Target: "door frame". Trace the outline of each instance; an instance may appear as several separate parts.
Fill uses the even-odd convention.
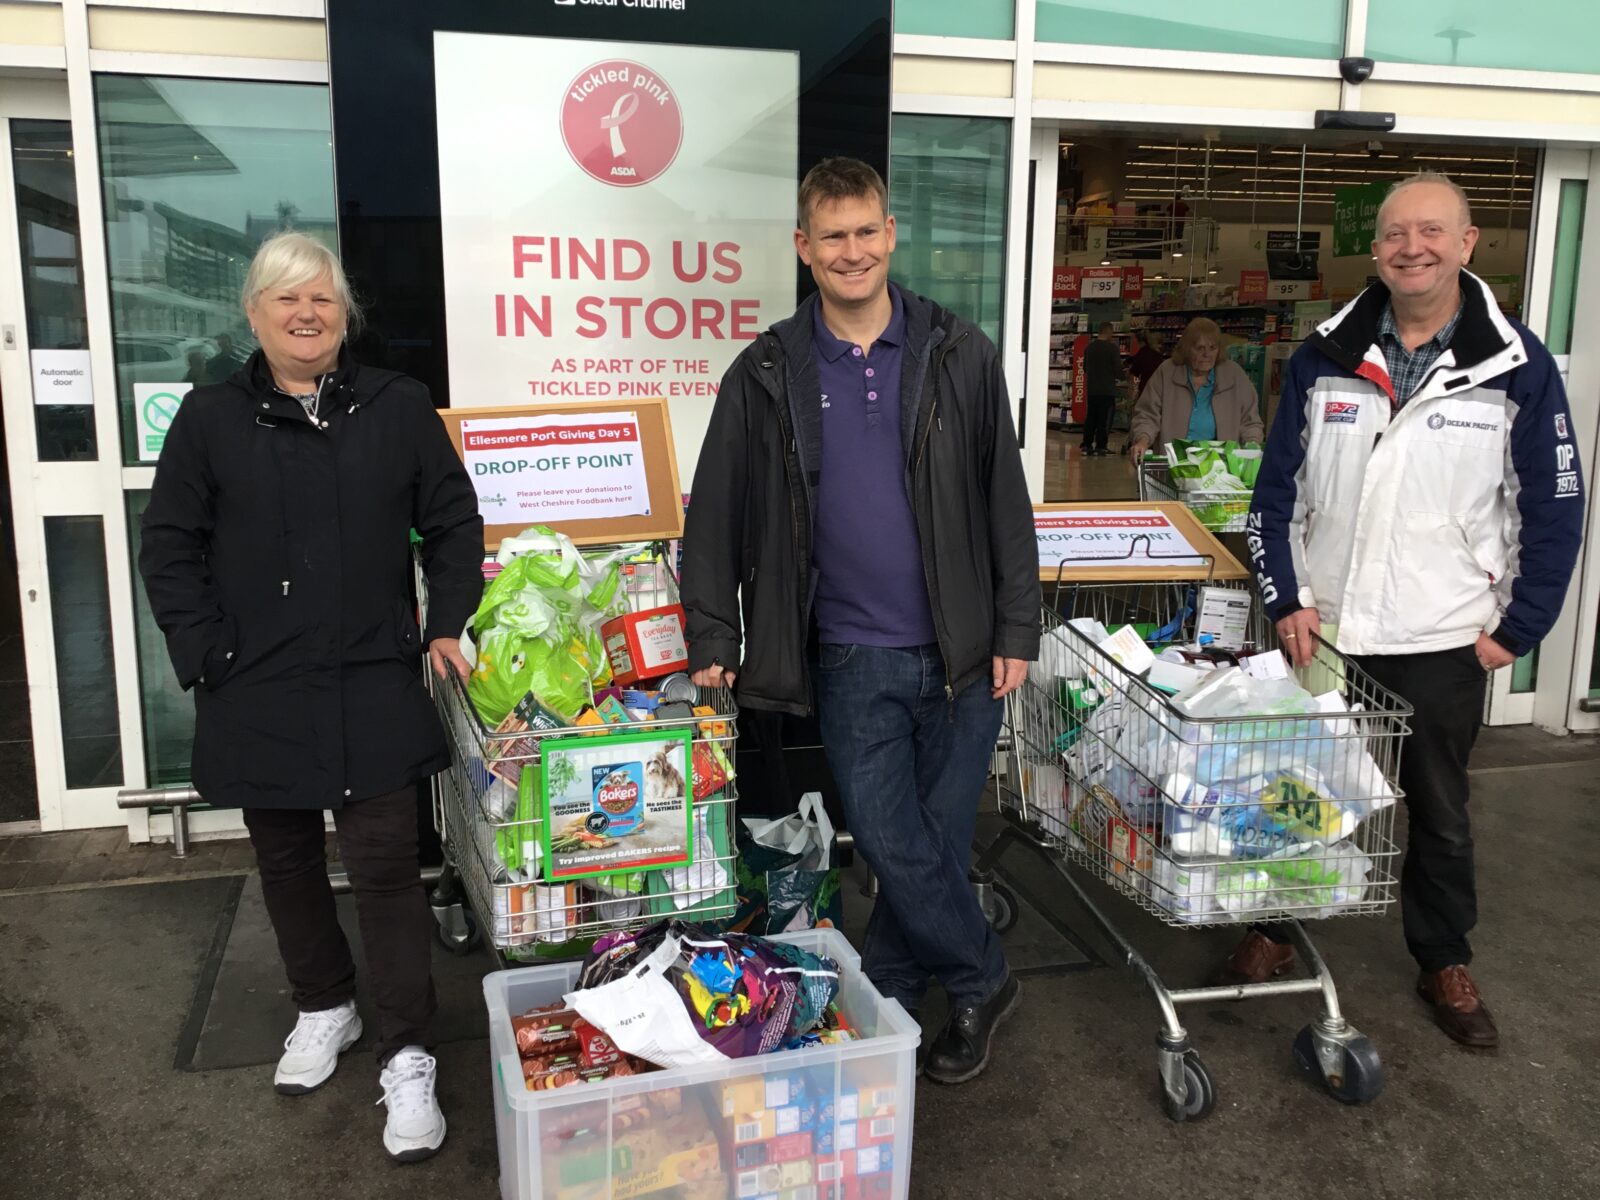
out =
[[[1574,178],[1587,179],[1588,152],[1547,146],[1540,155],[1529,233],[1524,292],[1523,322],[1543,342],[1548,335],[1559,204],[1563,181]],[[1512,691],[1513,667],[1492,673],[1485,700],[1484,723],[1493,726],[1520,725],[1534,722],[1540,677],[1552,670],[1558,675],[1564,674],[1550,659],[1562,652],[1549,640],[1541,648],[1534,689],[1523,692]],[[1556,362],[1565,383],[1569,374],[1570,355],[1556,355]],[[1583,424],[1574,405],[1574,415],[1581,441]]]
[[[13,344],[0,348],[0,375],[18,568],[40,828],[44,831],[125,825],[115,799],[120,788],[143,779],[144,764],[132,606],[127,603],[129,575],[117,399],[112,352],[108,340],[109,289],[104,286],[106,259],[98,184],[97,153],[85,153],[84,136],[93,137],[92,97],[74,95],[63,72],[22,78],[0,77],[0,256],[0,323],[13,329]],[[23,304],[20,232],[16,205],[10,122],[13,118],[64,121],[72,128],[83,292],[89,333],[97,459],[84,462],[38,462],[29,342]],[[116,690],[123,771],[122,782],[106,787],[68,788],[65,781],[65,749],[44,530],[46,518],[88,515],[102,520],[115,678],[106,682]],[[96,279],[105,311],[96,313]],[[86,122],[80,109],[86,103],[92,109]]]
[[[1545,270],[1529,269],[1530,286],[1542,289],[1535,293],[1540,324],[1530,326],[1543,338],[1547,325],[1558,198],[1562,181],[1580,179],[1589,182],[1584,204],[1584,223],[1587,245],[1580,248],[1572,320],[1572,354],[1557,356],[1573,417],[1573,435],[1584,471],[1587,501],[1583,547],[1561,614],[1543,643],[1530,720],[1540,728],[1557,733],[1600,732],[1600,711],[1586,711],[1600,600],[1600,550],[1591,537],[1600,519],[1600,497],[1596,491],[1596,464],[1600,457],[1600,347],[1576,331],[1593,328],[1600,315],[1600,254],[1594,250],[1600,229],[1600,152],[1586,148],[1552,148],[1547,151],[1545,176],[1541,181],[1538,233],[1548,241]]]

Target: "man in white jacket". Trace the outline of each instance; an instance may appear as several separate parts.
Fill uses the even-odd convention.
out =
[[[1402,753],[1400,781],[1408,809],[1409,841],[1401,879],[1401,908],[1408,947],[1422,970],[1416,988],[1447,1035],[1473,1048],[1497,1046],[1498,1030],[1468,970],[1476,903],[1467,760],[1479,729],[1488,675],[1534,650],[1559,613],[1582,541],[1583,485],[1568,405],[1555,361],[1529,330],[1501,314],[1486,284],[1465,270],[1478,237],[1464,192],[1444,175],[1424,173],[1396,183],[1380,210],[1373,248],[1381,280],[1317,330],[1293,357],[1256,486],[1247,541],[1264,603],[1290,658],[1306,664],[1324,625],[1337,629],[1337,646],[1416,711]],[[1224,982],[1257,982],[1283,973],[1293,960],[1294,947],[1259,927],[1249,934],[1222,971]]]

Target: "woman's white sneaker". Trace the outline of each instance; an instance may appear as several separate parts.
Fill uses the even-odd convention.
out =
[[[379,1102],[387,1106],[387,1120],[383,1137],[384,1148],[396,1162],[407,1163],[423,1160],[436,1153],[446,1137],[446,1121],[435,1096],[436,1060],[418,1046],[408,1046],[396,1053],[379,1076],[385,1094]]]
[[[334,1073],[339,1055],[356,1043],[362,1035],[362,1025],[353,1000],[336,1008],[300,1013],[296,1026],[284,1043],[285,1052],[279,1061],[275,1075],[275,1090],[284,1095],[303,1095],[320,1087]]]

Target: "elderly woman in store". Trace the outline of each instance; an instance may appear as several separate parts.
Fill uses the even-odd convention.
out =
[[[320,1087],[363,1031],[354,1000],[355,964],[337,918],[325,861],[324,809],[333,811],[342,863],[352,883],[379,1028],[376,1046],[387,1114],[384,1147],[399,1162],[427,1158],[441,1146],[447,1128],[435,1096],[435,1061],[426,1051],[436,1001],[431,969],[432,918],[418,863],[418,785],[448,764],[444,735],[423,683],[424,648],[437,674],[469,672],[457,640],[481,597],[483,534],[474,491],[423,386],[403,375],[358,365],[344,342],[360,317],[338,258],[317,240],[286,232],[264,242],[245,277],[242,306],[261,347],[228,379],[191,390],[170,427],[143,522],[139,567],[178,680],[197,696],[192,781],[210,806],[241,809],[258,861],[263,896],[300,1016],[274,1074],[277,1092],[298,1096]],[[410,531],[417,530],[429,589],[428,629],[420,632],[412,612]]]
[[[1137,459],[1150,447],[1159,448],[1176,439],[1217,439],[1243,442],[1261,440],[1264,434],[1258,395],[1248,376],[1238,364],[1220,356],[1221,334],[1216,322],[1197,317],[1187,324],[1168,361],[1157,368],[1141,391],[1132,416],[1128,452]]]

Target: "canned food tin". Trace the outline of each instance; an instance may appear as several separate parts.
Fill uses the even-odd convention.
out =
[[[661,681],[658,689],[662,700],[668,702],[684,702],[694,705],[698,700],[698,688],[688,674],[678,673],[666,677]]]

